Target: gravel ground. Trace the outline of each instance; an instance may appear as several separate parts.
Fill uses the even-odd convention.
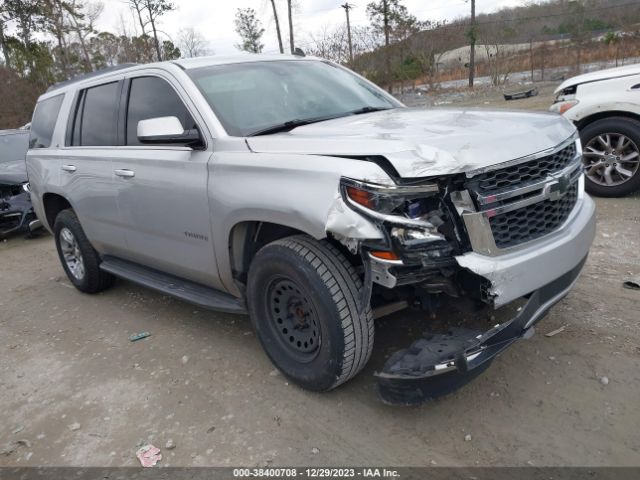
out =
[[[598,199],[598,232],[588,263],[574,290],[539,325],[535,337],[518,342],[500,356],[486,373],[456,393],[418,408],[394,408],[383,405],[375,396],[372,374],[396,347],[397,335],[421,332],[427,319],[402,312],[378,321],[375,353],[368,367],[354,380],[328,394],[311,394],[290,384],[274,370],[251,331],[248,318],[204,311],[121,280],[108,292],[89,297],[76,291],[62,273],[50,235],[27,241],[19,237],[0,244],[0,416],[0,466],[43,465],[70,466],[136,466],[136,447],[149,441],[162,449],[164,466],[266,465],[537,465],[640,466],[640,328],[638,312],[640,292],[621,287],[624,280],[640,277],[640,195],[619,199]],[[153,336],[134,343],[127,341],[131,333],[149,331]],[[563,326],[565,330],[551,338],[542,335]]]
[[[441,90],[436,93],[426,93],[422,94],[408,93],[398,97],[402,102],[411,107],[478,108],[517,110],[530,110],[547,111],[553,102],[555,89],[559,82],[538,82],[534,84],[522,85],[512,85],[505,87],[478,86],[472,92],[465,88],[461,89],[451,89]],[[522,99],[506,101],[502,93],[511,93],[530,89],[535,88],[539,95]]]

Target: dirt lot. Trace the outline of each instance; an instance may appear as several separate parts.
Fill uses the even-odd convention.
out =
[[[0,244],[0,451],[18,440],[27,440],[0,455],[0,465],[73,465],[134,466],[136,446],[149,441],[163,449],[162,465],[441,465],[640,465],[640,316],[640,292],[622,288],[622,281],[640,277],[640,195],[623,199],[598,199],[598,232],[588,263],[575,289],[537,328],[538,334],[511,347],[483,375],[457,393],[418,408],[385,407],[375,396],[372,374],[393,350],[391,339],[398,330],[420,332],[425,322],[401,313],[379,321],[373,360],[358,377],[330,394],[312,394],[287,383],[263,354],[246,317],[208,312],[120,280],[110,291],[92,297],[77,292],[65,278],[49,235],[33,240],[15,238]],[[135,343],[128,342],[128,335],[147,330],[153,336]],[[567,330],[552,337],[542,335],[563,325]],[[164,448],[169,438],[177,445],[173,450]]]

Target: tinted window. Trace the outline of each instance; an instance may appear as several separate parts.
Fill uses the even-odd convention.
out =
[[[79,126],[73,139],[73,145],[90,146],[101,146],[116,145],[117,119],[117,108],[119,97],[119,84],[114,82],[90,88],[85,90],[78,111],[81,112],[81,118]]]
[[[28,146],[29,135],[28,132],[21,132],[12,134],[0,135],[0,163],[10,162],[18,160],[24,160]]]
[[[184,104],[175,91],[166,81],[157,77],[141,77],[132,79],[128,103],[126,145],[141,145],[137,138],[137,126],[139,121],[156,117],[175,116],[180,120],[185,131],[196,127],[195,123]]]
[[[46,148],[50,147],[53,133],[56,122],[64,95],[61,94],[39,102],[36,106],[33,117],[30,129],[30,135],[29,148]]]

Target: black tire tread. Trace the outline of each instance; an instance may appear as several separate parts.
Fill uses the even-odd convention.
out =
[[[344,349],[341,372],[336,378],[330,390],[345,382],[357,374],[367,363],[372,353],[374,338],[374,325],[372,311],[369,304],[361,314],[358,309],[359,293],[362,288],[362,282],[354,267],[342,253],[328,241],[324,240],[319,241],[305,235],[297,235],[274,241],[269,245],[279,245],[293,250],[315,268],[318,274],[327,287],[338,310],[344,336]]]

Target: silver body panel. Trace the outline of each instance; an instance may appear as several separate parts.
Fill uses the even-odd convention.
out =
[[[319,239],[331,234],[345,243],[384,238],[378,226],[345,204],[338,189],[342,176],[393,187],[393,179],[376,163],[339,156],[385,155],[402,177],[420,177],[476,171],[552,149],[576,132],[568,121],[556,115],[515,112],[399,109],[333,120],[297,128],[289,133],[247,138],[230,137],[183,68],[247,61],[260,57],[244,56],[232,59],[202,59],[180,62],[145,65],[75,83],[43,95],[41,99],[65,93],[51,148],[30,150],[26,158],[35,212],[49,230],[41,200],[47,192],[65,197],[76,211],[90,241],[101,254],[117,256],[237,295],[243,295],[233,278],[229,246],[232,229],[243,222],[262,221],[292,227]],[[154,74],[170,82],[190,110],[202,133],[207,147],[198,151],[185,147],[64,147],[65,133],[73,99],[78,90],[106,81]],[[531,291],[527,289],[550,282],[556,273],[569,270],[579,261],[577,253],[568,255],[572,242],[579,240],[577,251],[587,251],[593,231],[593,204],[585,195],[578,214],[552,239],[537,240],[525,249],[496,258],[473,252],[457,258],[459,264],[491,280],[499,303]],[[65,165],[74,165],[75,171],[62,170]],[[542,254],[546,260],[535,264]]]
[[[583,195],[568,221],[559,230],[530,244],[526,247],[498,256],[488,256],[473,251],[455,258],[460,265],[488,279],[492,286],[489,293],[494,297],[494,306],[499,307],[534,291],[571,270],[586,257],[595,235],[595,204],[588,195]]]

